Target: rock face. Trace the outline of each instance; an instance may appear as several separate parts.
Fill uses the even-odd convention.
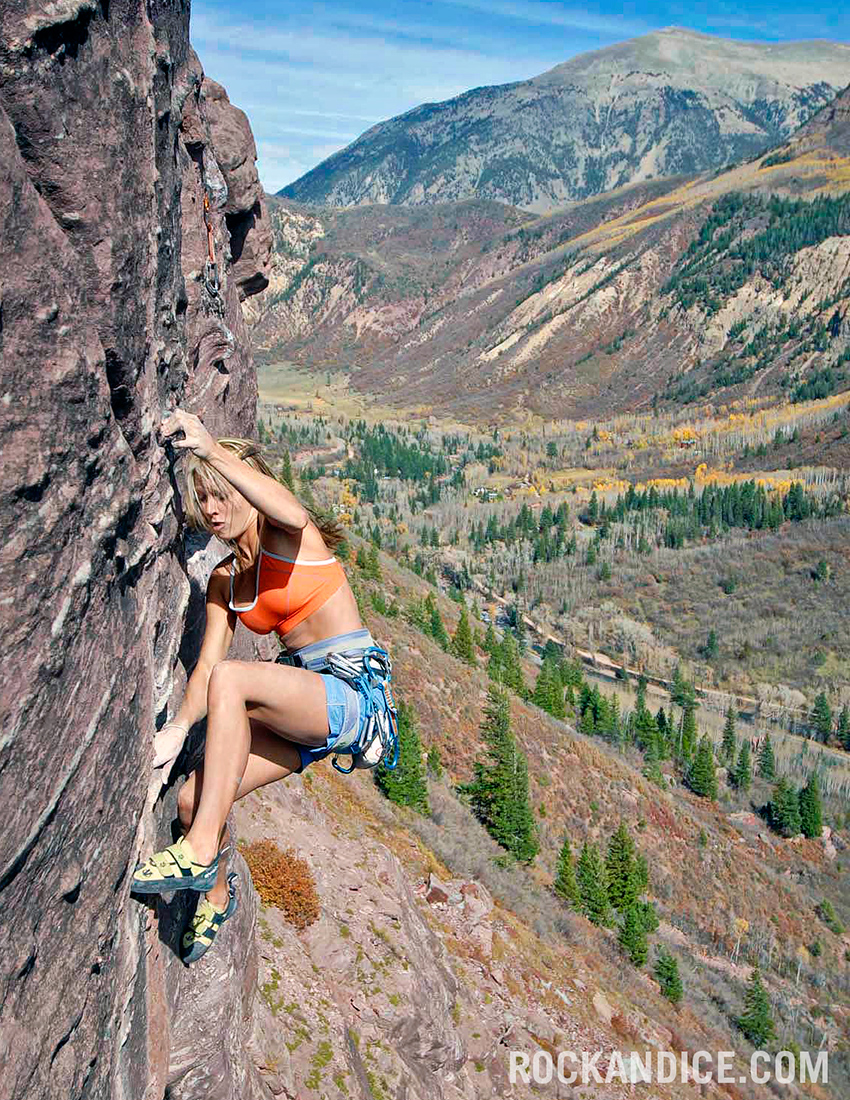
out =
[[[513,84],[475,89],[444,103],[426,104],[377,125],[278,194],[303,203],[343,206],[373,203],[416,205],[451,202],[471,197],[494,199],[539,212],[632,182],[711,169],[752,156],[780,142],[846,85],[850,47],[839,43],[809,42],[775,44],[729,41],[674,27],[574,58],[533,79]]]
[[[265,286],[269,238],[249,130],[220,87],[206,80],[188,41],[188,3],[10,0],[0,11],[0,175],[4,262],[0,268],[0,434],[3,458],[2,557],[3,655],[0,790],[6,809],[0,855],[0,982],[0,1071],[6,1097],[140,1097],[183,1096],[250,1097],[258,1087],[241,1042],[251,971],[253,895],[244,876],[241,914],[231,924],[215,969],[184,971],[174,953],[181,914],[176,904],[156,912],[128,895],[128,874],[140,852],[168,839],[174,795],[158,801],[158,784],[149,789],[152,736],[197,654],[197,629],[185,629],[186,610],[198,599],[199,578],[190,579],[180,534],[179,464],[171,465],[156,435],[164,411],[176,403],[199,414],[214,434],[252,431],[256,393],[239,298]],[[204,1042],[187,1051],[180,1038],[203,990],[214,994]],[[204,269],[209,250],[202,203],[206,186],[216,270]],[[215,1080],[202,1090],[194,1083],[202,1071]]]

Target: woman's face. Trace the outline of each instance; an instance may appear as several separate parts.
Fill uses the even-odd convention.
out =
[[[221,539],[236,539],[247,529],[255,514],[255,510],[245,497],[235,489],[223,497],[208,491],[196,482],[197,497],[208,526]]]

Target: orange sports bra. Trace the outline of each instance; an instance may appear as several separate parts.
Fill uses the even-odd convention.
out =
[[[314,561],[297,561],[271,553],[260,545],[255,567],[256,579],[254,600],[249,606],[239,607],[234,604],[234,572],[235,560],[231,563],[229,607],[236,612],[243,624],[254,633],[267,634],[274,630],[282,637],[326,602],[346,581],[344,569],[335,557]]]

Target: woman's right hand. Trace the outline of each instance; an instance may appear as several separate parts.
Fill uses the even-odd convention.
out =
[[[154,769],[172,764],[177,758],[183,746],[188,732],[184,726],[170,721],[155,734],[154,741],[154,760],[152,765]],[[163,780],[167,781],[168,774],[164,773]]]

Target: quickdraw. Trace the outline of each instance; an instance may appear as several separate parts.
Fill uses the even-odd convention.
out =
[[[210,294],[217,297],[220,291],[220,284],[215,256],[213,229],[209,220],[210,206],[209,195],[205,187],[203,205],[205,226],[207,231],[208,255],[204,269],[204,281],[207,289]]]
[[[388,653],[379,646],[371,646],[355,659],[336,653],[327,654],[325,667],[334,675],[347,682],[360,694],[365,721],[361,720],[361,730],[357,739],[333,758],[333,766],[343,774],[349,774],[357,768],[374,768],[383,763],[390,771],[397,766],[399,755],[398,728],[398,714],[390,685],[392,666]],[[352,755],[351,767],[345,768],[338,763],[340,755]]]

